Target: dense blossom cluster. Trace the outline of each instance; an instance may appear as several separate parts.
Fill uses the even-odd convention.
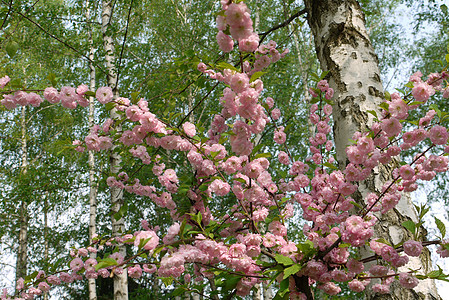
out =
[[[107,119],[102,126],[95,125],[83,141],[76,140],[73,144],[76,151],[110,149],[114,143],[127,149],[134,158],[149,166],[158,181],[150,185],[133,178],[124,172],[107,178],[107,184],[150,199],[158,206],[169,210],[174,222],[164,235],[156,228],[151,229],[146,221],[141,223],[144,230],[109,239],[96,238],[91,246],[71,251],[70,271],[47,275],[42,271],[29,283],[20,278],[16,285],[22,299],[30,299],[47,291],[53,286],[85,278],[109,277],[127,270],[130,277],[135,278],[154,273],[161,277],[181,277],[184,273],[186,282],[190,282],[192,273],[196,282],[212,276],[211,269],[228,269],[241,277],[236,286],[236,295],[246,296],[257,282],[272,279],[262,274],[261,254],[279,265],[279,255],[302,267],[288,278],[291,298],[306,296],[295,285],[293,276],[305,278],[329,295],[340,294],[339,282],[347,282],[350,289],[356,292],[363,291],[371,280],[375,280],[372,290],[388,294],[390,285],[396,278],[404,288],[413,288],[419,283],[413,272],[402,272],[397,269],[408,263],[409,256],[419,256],[424,247],[421,242],[411,240],[404,242],[401,249],[373,236],[378,214],[383,214],[394,208],[401,198],[401,193],[416,190],[418,180],[431,180],[440,172],[448,171],[448,133],[435,110],[429,110],[415,127],[411,126],[404,132],[403,121],[407,119],[410,111],[427,102],[432,95],[440,91],[445,98],[449,97],[446,72],[431,74],[426,82],[422,80],[422,74],[416,72],[411,78],[411,97],[394,93],[384,104],[369,132],[356,132],[351,139],[355,142],[346,149],[349,164],[339,171],[332,155],[334,146],[330,136],[333,90],[324,79],[309,91],[313,98],[309,118],[317,132],[309,140],[310,157],[306,161],[294,160],[286,145],[287,136],[280,111],[271,97],[262,100],[263,84],[257,73],[283,57],[288,51],[280,53],[275,42],[259,45],[259,35],[254,32],[249,10],[244,2],[234,3],[222,1],[222,9],[217,18],[217,41],[222,52],[232,52],[236,39],[240,53],[250,53],[252,59],[244,60],[240,71],[233,67],[218,70],[203,63],[198,64],[199,71],[227,85],[219,101],[222,106],[221,114],[214,115],[206,139],[196,139],[197,129],[194,124],[186,122],[176,130],[152,113],[146,100],[142,99],[135,104],[126,98],[114,99],[112,89],[105,87],[99,88],[94,95],[102,105],[111,102],[130,126],[122,131],[113,131],[115,121]],[[358,188],[357,183],[368,178],[379,164],[388,164],[403,151],[415,146],[425,140],[429,143],[428,149],[417,154],[413,160],[397,167],[379,192],[363,195],[361,209],[355,214],[353,194]],[[186,194],[192,206],[188,212],[180,211],[175,200],[181,183],[175,169],[168,168],[159,155],[153,154],[158,147],[184,154],[195,173],[195,182]],[[44,98],[52,104],[60,103],[65,107],[87,106],[88,87],[83,85],[76,88],[64,87],[59,91],[52,87],[44,90]],[[304,233],[313,250],[309,254],[288,238],[288,220],[300,205],[303,218],[310,223],[304,226]],[[277,156],[270,160],[264,155],[254,154],[255,139],[269,123],[273,126],[273,141],[280,146]],[[23,105],[39,106],[44,100],[38,94],[16,91],[5,94],[1,102],[8,110]],[[89,254],[122,244],[138,249],[133,257],[124,257],[117,252],[98,260],[89,258]],[[353,249],[367,244],[379,261],[366,270],[359,258],[351,254]],[[212,212],[208,203],[222,197],[233,198],[234,204],[226,213]],[[270,168],[275,164],[287,169],[288,175],[279,179]],[[449,256],[447,242],[442,242],[438,251],[443,258]],[[0,88],[4,88],[10,80],[7,76],[0,79]],[[162,256],[158,250],[168,246]],[[208,227],[216,228],[213,235]]]

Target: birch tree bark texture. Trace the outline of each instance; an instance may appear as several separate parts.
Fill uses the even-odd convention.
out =
[[[16,283],[19,278],[25,278],[27,274],[28,250],[28,226],[29,222],[28,207],[28,199],[21,199],[19,214],[19,224],[20,228],[19,230],[17,255],[16,266]],[[21,113],[21,174],[26,175],[28,167],[28,153],[27,142],[26,107],[23,105]]]
[[[102,11],[101,18],[102,22],[103,44],[105,52],[105,60],[107,71],[107,81],[108,85],[112,90],[114,95],[114,99],[118,99],[117,76],[117,70],[115,64],[115,54],[113,38],[112,37],[110,27],[112,16],[113,0],[102,0]],[[120,209],[123,205],[123,192],[121,189],[114,187],[110,187],[111,197],[111,213],[112,232],[113,236],[121,236],[125,231],[124,218],[122,217],[117,220],[114,216]],[[127,271],[125,268],[122,274],[113,274],[114,284],[114,300],[128,300],[128,280]],[[116,146],[112,146],[110,154],[110,172],[117,175],[120,171],[121,156],[114,150]],[[110,118],[115,121],[119,119],[119,117],[115,108],[110,111]],[[126,257],[126,249],[124,245],[119,247],[119,253],[124,257]],[[122,129],[118,126],[114,128],[119,131]]]
[[[334,135],[337,159],[341,169],[348,163],[345,150],[355,131],[364,131],[369,128],[373,121],[373,116],[368,113],[369,110],[379,112],[378,106],[384,98],[383,90],[377,58],[365,27],[365,20],[363,12],[358,2],[354,0],[304,0],[308,22],[315,40],[315,49],[323,71],[329,71],[328,78],[329,83],[335,92],[333,100],[335,103],[333,107]],[[397,208],[381,216],[375,228],[375,237],[381,237],[390,242],[396,244],[403,240],[408,240],[412,236],[399,224],[408,219],[416,220],[416,215],[409,196],[404,195]],[[413,290],[401,288],[397,282],[390,287],[391,294],[383,295],[367,292],[366,299],[440,299],[433,281],[425,279]],[[389,165],[377,168],[369,179],[360,184],[354,200],[362,202],[364,196],[370,192],[379,192],[384,182],[390,179],[390,175],[395,166]],[[429,251],[417,258],[401,269],[419,269],[423,272],[428,272],[431,267]],[[361,253],[362,257],[370,255],[367,250]]]

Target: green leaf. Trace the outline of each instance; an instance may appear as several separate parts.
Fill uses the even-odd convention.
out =
[[[383,238],[379,238],[375,240],[377,241],[376,242],[385,244],[386,245],[392,246],[391,245],[391,244]]]
[[[411,88],[411,90],[414,86],[414,83],[412,82],[407,82],[409,83],[405,84],[405,87]]]
[[[382,102],[379,106],[381,108],[387,111],[389,110],[389,106],[386,102]]]
[[[285,279],[280,283],[280,287],[276,295],[273,299],[274,300],[288,299],[289,291],[289,278]]]
[[[234,71],[239,72],[239,70],[237,68],[230,64],[225,62],[221,62],[217,64],[216,67],[223,70],[225,69],[229,69]]]
[[[410,103],[409,102],[408,106],[420,105],[424,103],[424,102],[415,101]]]
[[[360,209],[363,209],[363,206],[359,204],[354,201],[350,201],[350,203],[354,205],[356,207]]]
[[[165,278],[160,278],[162,282],[163,282],[166,287],[170,286],[173,282],[174,281],[173,277],[163,277]]]
[[[171,293],[171,297],[176,297],[181,295],[185,293],[186,291],[186,289],[182,286],[180,286]]]
[[[329,72],[330,71],[325,71],[321,74],[320,78],[321,80],[325,78]]]
[[[425,275],[428,277],[432,279],[434,279],[438,277],[442,274],[441,270],[434,270]]]
[[[55,86],[57,85],[56,77],[54,73],[49,73],[47,77],[46,77],[54,87]]]
[[[444,223],[436,217],[434,217],[436,225],[439,230],[441,234],[441,238],[443,239],[445,238],[446,230]]]
[[[113,215],[114,219],[117,221],[121,219],[125,214],[127,211],[128,207],[127,202],[124,202],[124,203],[121,207],[118,212]]]
[[[297,264],[292,265],[294,266],[289,267],[284,270],[284,275],[283,279],[285,279],[290,276],[290,275],[295,274],[299,271],[301,270],[301,266]]]
[[[413,221],[409,220],[408,220],[404,222],[403,221],[402,226],[407,229],[412,233],[414,234],[416,231],[416,225]]]
[[[221,151],[213,151],[211,152],[210,153],[211,156],[214,160],[216,157]]]
[[[376,111],[372,110],[367,110],[367,112],[371,114],[376,118],[377,118],[377,114]]]
[[[276,254],[275,258],[276,262],[285,266],[289,266],[294,264],[293,260],[291,258],[278,254]]]
[[[116,260],[111,258],[105,258],[101,260],[95,265],[95,270],[98,271],[100,269],[105,268],[116,265],[118,264]]]
[[[339,168],[334,165],[328,162],[324,163],[323,165],[331,169],[337,170]]]
[[[241,277],[233,276],[229,277],[225,277],[225,279],[224,284],[225,282],[224,290],[227,291],[234,289],[239,281],[241,280]]]
[[[256,155],[255,158],[255,159],[260,158],[268,158],[272,156],[271,153],[260,153]]]
[[[251,77],[250,79],[250,83],[258,79],[262,76],[268,72],[264,72],[260,71],[259,72],[255,72]]]
[[[19,46],[16,42],[12,41],[13,42],[9,42],[5,47],[5,49],[10,58],[13,58],[16,54],[19,48]]]
[[[440,6],[441,11],[446,15],[448,14],[448,9],[447,5],[443,4]],[[446,60],[449,62],[449,60],[447,60],[448,58],[447,54],[446,56]]]

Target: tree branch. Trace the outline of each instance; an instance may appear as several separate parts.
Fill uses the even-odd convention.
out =
[[[268,34],[280,28],[285,27],[290,24],[293,20],[302,15],[306,13],[306,9],[303,9],[294,14],[288,19],[282,23],[273,27],[267,31],[258,35],[261,37],[259,43],[261,44]]]
[[[52,38],[56,40],[75,52],[76,53],[90,62],[98,68],[105,74],[107,73],[97,64],[87,56],[81,53],[75,48],[66,42],[54,35],[49,32],[38,23],[19,11],[14,11],[18,14],[33,24],[41,30],[46,34]]]
[[[116,87],[118,86],[118,82],[119,80],[121,63],[123,55],[125,45],[127,38],[130,20],[130,16],[134,0],[131,0],[131,1],[128,12],[127,20],[124,38],[121,49],[118,66],[117,65],[117,70]]]

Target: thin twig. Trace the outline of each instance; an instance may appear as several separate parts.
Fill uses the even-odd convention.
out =
[[[285,27],[289,24],[295,19],[300,16],[306,13],[306,9],[303,9],[294,14],[288,19],[282,23],[273,27],[267,31],[261,34],[258,34],[261,36],[260,41],[261,44],[264,39],[265,39],[267,35],[276,30],[280,28]]]
[[[15,12],[20,15],[27,20],[33,24],[41,30],[46,34],[52,38],[56,40],[75,52],[76,53],[87,60],[98,68],[105,74],[107,73],[97,64],[87,56],[81,53],[75,48],[66,42],[49,32],[41,26],[41,25],[22,13],[18,11]]]
[[[10,0],[9,7],[4,19],[3,20],[1,27],[0,25],[0,30],[2,30],[7,19],[12,9],[12,0]]]
[[[130,20],[130,16],[134,0],[132,0],[129,7],[128,13],[126,26],[124,38],[121,49],[118,66],[117,69],[117,75],[116,82],[115,86],[117,87],[118,86],[118,82],[119,80],[121,63],[123,55],[125,45],[127,38]]]

